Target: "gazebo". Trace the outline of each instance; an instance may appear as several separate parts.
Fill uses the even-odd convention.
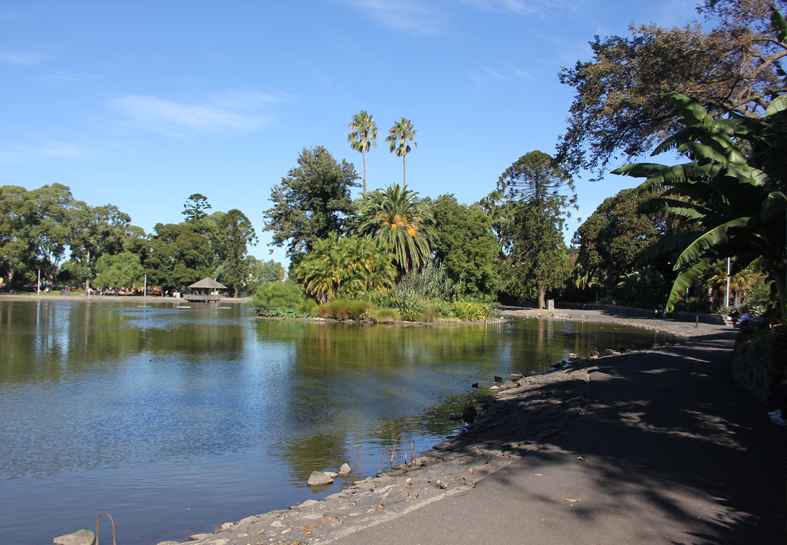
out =
[[[190,289],[201,289],[210,290],[227,289],[227,287],[208,277],[207,277],[187,287]],[[187,294],[183,297],[190,302],[220,302],[221,296],[217,294],[201,293],[196,293],[194,294]]]

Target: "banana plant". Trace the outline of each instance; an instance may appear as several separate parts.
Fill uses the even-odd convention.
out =
[[[782,321],[787,321],[787,182],[787,95],[778,96],[768,105],[764,121],[738,117],[718,118],[712,116],[696,101],[677,93],[668,93],[664,98],[680,111],[685,128],[668,138],[654,150],[653,155],[674,150],[689,158],[691,162],[670,166],[648,163],[625,165],[612,173],[646,179],[638,188],[641,212],[659,211],[682,219],[684,231],[664,239],[644,252],[636,265],[642,265],[657,255],[681,249],[675,268],[679,273],[668,298],[667,309],[671,310],[688,288],[715,260],[726,257],[737,257],[736,262],[741,269],[758,257],[764,258],[770,277],[776,284]],[[784,42],[787,31],[783,18],[774,17],[779,39]],[[648,197],[656,188],[665,190],[657,197]]]

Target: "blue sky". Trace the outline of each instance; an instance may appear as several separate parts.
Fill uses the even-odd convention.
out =
[[[454,193],[460,202],[473,203],[493,190],[500,174],[520,156],[537,149],[551,154],[564,127],[574,90],[558,83],[559,69],[591,58],[588,43],[596,35],[627,35],[629,23],[681,26],[698,17],[691,1],[473,0],[199,1],[136,1],[4,0],[0,5],[0,185],[20,185],[30,190],[52,182],[68,185],[75,197],[92,205],[115,204],[149,233],[156,223],[180,222],[184,203],[192,193],[203,193],[215,210],[241,209],[257,228],[261,242],[251,253],[268,260],[270,236],[263,232],[262,211],[269,208],[271,187],[282,180],[304,147],[325,146],[337,160],[348,159],[362,175],[362,158],[346,142],[350,118],[363,108],[373,115],[381,134],[377,147],[367,155],[370,190],[402,180],[402,160],[389,152],[383,137],[399,117],[410,119],[416,129],[418,148],[407,157],[408,185],[425,197]],[[587,218],[604,199],[633,184],[633,180],[611,176],[596,184],[583,178],[577,182],[581,218]],[[284,262],[284,249],[275,248],[271,257]]]

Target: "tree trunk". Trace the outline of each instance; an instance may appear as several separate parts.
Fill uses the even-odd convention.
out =
[[[363,182],[363,191],[364,197],[367,193],[367,168],[365,154],[365,149],[363,149],[362,152],[364,169]]]
[[[403,155],[403,175],[404,173],[403,180],[403,185],[406,186],[406,155],[407,154]]]
[[[544,309],[545,307],[545,290],[542,286],[538,286],[538,296],[537,305],[538,309]]]

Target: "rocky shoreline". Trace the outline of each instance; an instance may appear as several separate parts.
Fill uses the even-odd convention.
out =
[[[547,374],[524,377],[507,382],[496,395],[476,398],[487,407],[485,413],[458,434],[435,446],[433,450],[416,458],[407,466],[402,465],[356,482],[350,487],[320,501],[310,500],[288,509],[246,518],[234,523],[225,523],[211,534],[197,534],[189,537],[189,543],[196,545],[244,545],[255,544],[298,545],[327,543],[361,529],[390,520],[428,504],[470,490],[477,482],[538,447],[548,438],[561,431],[580,414],[589,389],[589,374],[596,367],[590,367],[588,359]],[[175,545],[179,542],[167,541],[158,545]]]

